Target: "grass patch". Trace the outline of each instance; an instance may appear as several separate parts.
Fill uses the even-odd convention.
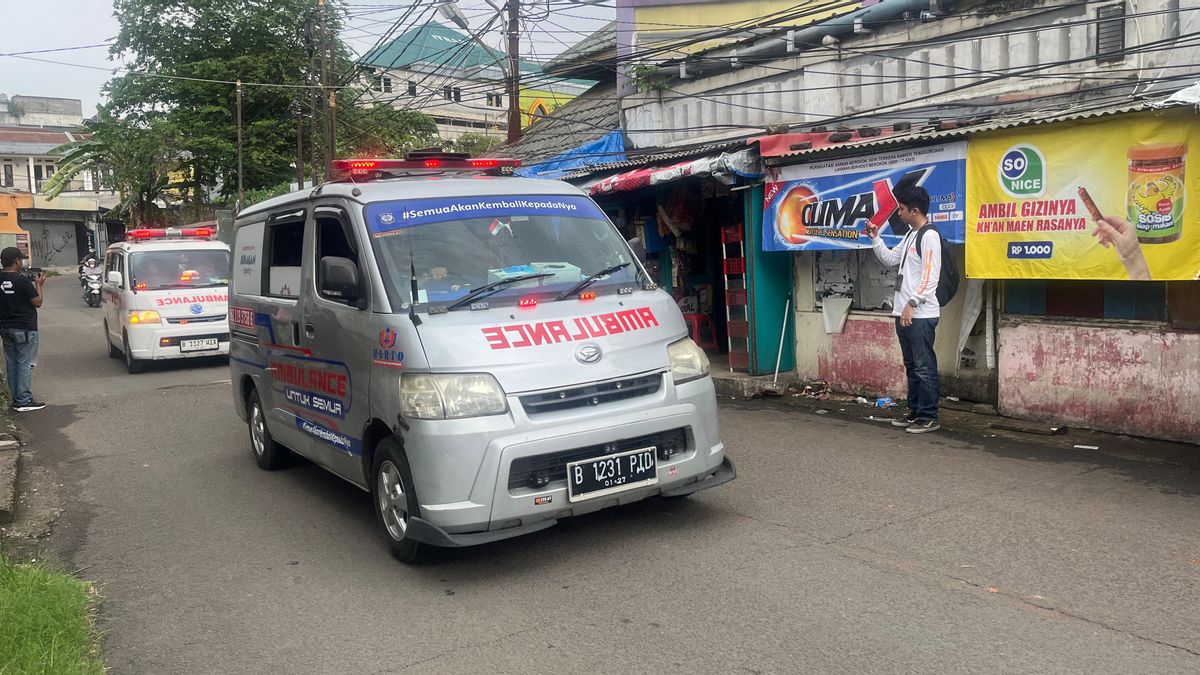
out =
[[[104,669],[93,621],[93,592],[90,584],[72,576],[53,571],[41,565],[13,565],[0,553],[0,675],[33,674],[102,674]]]

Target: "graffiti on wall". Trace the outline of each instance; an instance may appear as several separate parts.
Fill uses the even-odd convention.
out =
[[[56,263],[62,265],[72,265],[77,262],[74,258],[76,246],[75,241],[75,224],[46,224],[36,225],[31,228],[31,256],[34,264],[49,267]]]

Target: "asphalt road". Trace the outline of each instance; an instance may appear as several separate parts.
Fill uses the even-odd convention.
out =
[[[52,554],[100,585],[106,660],[114,673],[579,672],[1113,672],[1200,673],[1200,472],[1179,466],[945,434],[914,437],[871,422],[826,418],[751,402],[722,408],[722,430],[741,471],[738,481],[682,502],[651,501],[566,522],[536,535],[441,556],[432,564],[413,568],[392,561],[376,532],[368,495],[308,464],[269,474],[253,466],[245,429],[232,410],[224,365],[171,366],[133,377],[105,354],[97,310],[86,309],[70,278],[50,280],[34,391],[51,406],[23,418],[32,435],[30,476],[45,475],[63,510],[48,546]]]

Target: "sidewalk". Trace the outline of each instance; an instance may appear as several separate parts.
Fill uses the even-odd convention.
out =
[[[940,406],[940,421],[942,429],[929,435],[944,434],[970,440],[977,439],[990,447],[1013,448],[1015,452],[1026,454],[1025,448],[1031,445],[1043,448],[1046,452],[1085,453],[1122,459],[1200,470],[1200,445],[1189,444],[1065,427],[1055,427],[1051,424],[1002,417],[989,405],[943,399]],[[878,425],[880,433],[903,435],[903,430],[890,425],[891,419],[904,416],[906,409],[904,403],[885,409],[857,402],[855,396],[828,392],[825,398],[816,398],[801,392],[803,385],[797,384],[785,389],[781,373],[779,398],[758,393],[752,397],[753,404],[775,407],[783,411],[796,411]],[[744,399],[748,397],[731,396],[725,387],[719,387],[719,402],[726,403],[732,398]]]

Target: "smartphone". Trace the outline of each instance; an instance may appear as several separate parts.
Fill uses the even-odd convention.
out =
[[[38,267],[30,267],[25,269],[27,273],[31,278],[35,278],[43,273],[43,269]]]

